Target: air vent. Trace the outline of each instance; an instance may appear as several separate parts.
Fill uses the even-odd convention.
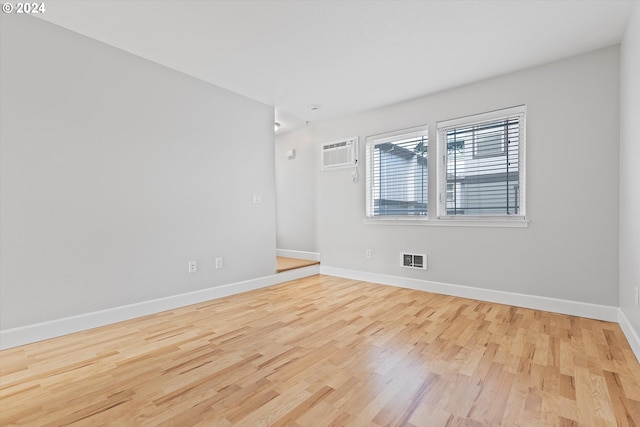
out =
[[[420,269],[427,270],[427,255],[423,254],[419,254],[401,253],[401,266],[409,268]]]
[[[351,167],[357,166],[358,140],[358,136],[322,144],[321,151],[321,167],[322,171]]]

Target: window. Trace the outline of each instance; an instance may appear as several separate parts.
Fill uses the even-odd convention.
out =
[[[525,105],[441,122],[436,124],[438,144],[436,152],[432,151],[431,167],[436,168],[437,186],[431,189],[432,198],[437,195],[437,209],[428,209],[429,180],[428,175],[428,127],[424,126],[373,136],[366,138],[366,217],[374,223],[392,223],[396,220],[422,220],[421,224],[437,226],[459,226],[526,227],[528,222],[525,216]]]
[[[426,219],[428,203],[428,163],[427,159],[428,149],[428,128],[424,126],[386,134],[368,137],[366,141],[366,154],[367,218]]]
[[[524,176],[525,111],[523,106],[480,115],[442,122],[437,124],[441,164],[439,164],[439,218],[452,218],[491,217],[525,219]]]

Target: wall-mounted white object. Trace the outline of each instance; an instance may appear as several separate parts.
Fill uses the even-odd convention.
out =
[[[427,255],[423,254],[401,253],[400,256],[401,266],[403,267],[420,269],[427,270]]]
[[[286,151],[286,155],[289,160],[295,159],[296,153],[295,149],[290,149]]]
[[[322,171],[345,168],[357,166],[358,158],[358,136],[347,138],[327,143],[323,143],[321,147],[321,167]]]

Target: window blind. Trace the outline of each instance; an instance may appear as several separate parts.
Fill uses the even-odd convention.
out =
[[[380,217],[426,217],[427,213],[428,187],[428,135],[426,126],[412,131],[403,131],[399,133],[381,135],[367,138],[366,148],[367,156],[367,217],[371,218]]]
[[[445,187],[441,189],[440,216],[523,216],[522,184],[523,172],[522,154],[524,121],[524,112],[518,109],[517,113],[478,122],[464,123],[464,120],[457,120],[457,124],[450,126],[439,126],[438,135],[445,142],[441,146],[444,153],[441,174],[441,181]]]

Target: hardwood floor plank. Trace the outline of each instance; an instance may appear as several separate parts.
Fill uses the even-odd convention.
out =
[[[576,426],[593,427],[640,426],[640,367],[617,324],[333,277],[319,275],[0,352],[0,425],[59,426],[65,425],[208,426],[403,426],[407,427]]]
[[[281,272],[313,265],[316,265],[320,263],[319,261],[308,260],[286,257],[277,256],[276,261],[276,271]]]

